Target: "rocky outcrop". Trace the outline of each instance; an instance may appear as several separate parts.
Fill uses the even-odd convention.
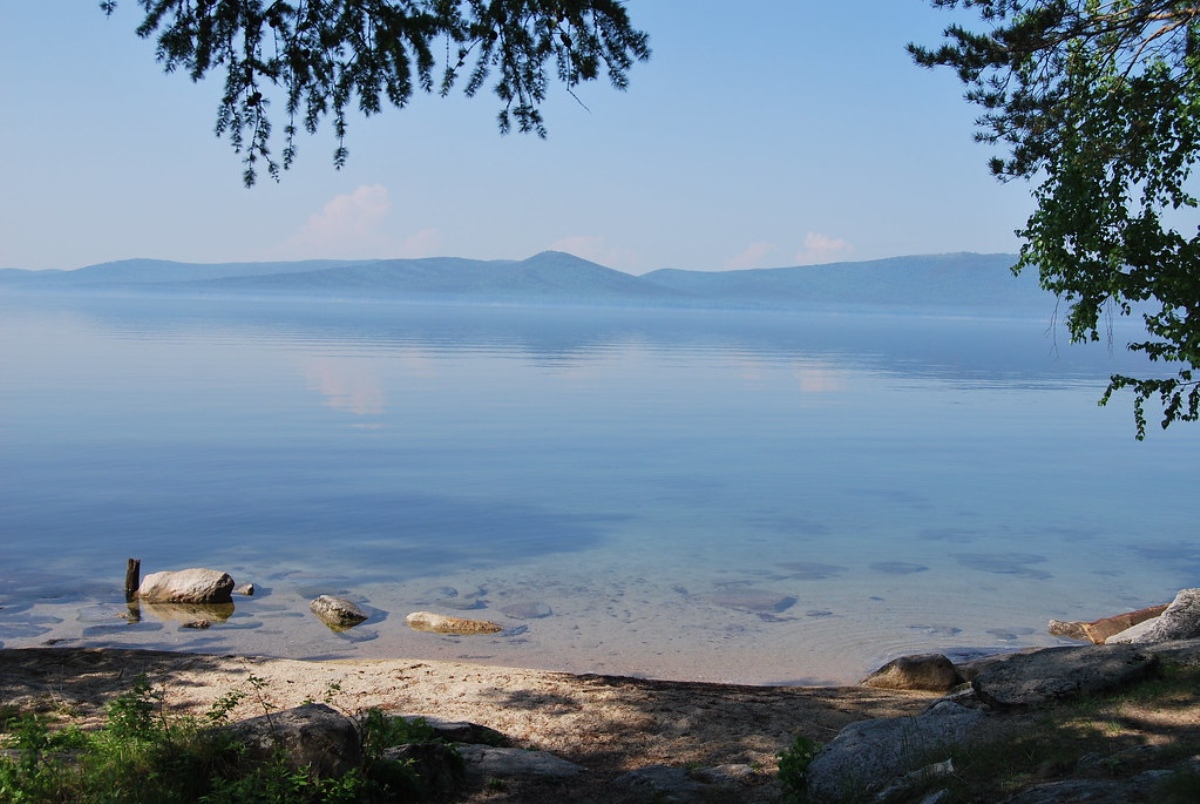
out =
[[[145,576],[136,592],[139,598],[150,603],[230,604],[234,582],[230,574],[205,568],[191,568],[177,571],[162,571]]]
[[[746,764],[733,764],[696,768],[687,768],[657,764],[636,769],[616,778],[612,783],[613,788],[638,796],[637,800],[669,802],[695,802],[742,801],[747,799],[752,791],[760,793],[765,800],[779,800],[779,785],[771,776]]]
[[[381,754],[384,759],[401,763],[414,773],[417,779],[415,792],[421,801],[442,801],[447,799],[458,787],[464,776],[464,760],[454,746],[434,742],[406,744],[385,749]]]
[[[1096,620],[1089,622],[1050,620],[1048,631],[1051,635],[1091,642],[1095,644],[1104,644],[1109,638],[1143,622],[1159,616],[1168,608],[1167,604],[1163,604]]]
[[[860,801],[883,802],[940,800],[935,779],[954,772],[950,760],[954,747],[992,738],[1005,728],[1006,716],[1024,717],[1021,708],[1050,707],[1076,697],[1114,691],[1155,675],[1160,662],[1193,666],[1200,665],[1200,639],[1134,646],[1121,644],[1049,648],[992,658],[978,665],[970,687],[940,699],[917,717],[861,721],[846,727],[814,758],[808,768],[807,800],[814,802]],[[1053,804],[1083,801],[1107,802],[1152,800],[1156,784],[1175,770],[1172,757],[1164,753],[1162,769],[1119,780],[1103,778],[1081,765],[1074,778],[1036,784],[1004,801],[1013,804]],[[1199,761],[1183,770],[1193,774]],[[1138,750],[1156,750],[1141,745]]]
[[[474,776],[501,778],[529,776],[560,779],[574,777],[584,772],[584,768],[547,752],[473,744],[459,745],[458,750],[467,767],[468,773]]]
[[[367,620],[368,616],[358,605],[344,598],[325,595],[321,595],[310,602],[310,610],[329,627],[335,630],[344,630],[355,626]]]
[[[938,702],[918,716],[861,721],[845,727],[814,759],[808,769],[808,796],[813,801],[840,801],[847,791],[866,793],[878,792],[900,778],[948,754],[951,747],[966,740],[972,729],[985,715],[982,709],[967,707],[950,698]]]
[[[993,707],[1036,707],[1073,697],[1107,691],[1147,678],[1155,671],[1158,661],[1156,657],[1131,646],[1113,645],[1053,648],[1016,655],[981,672],[971,683],[980,700]]]
[[[861,685],[873,688],[897,690],[946,692],[963,683],[963,678],[950,660],[944,655],[931,653],[900,657],[886,664],[863,680]]]
[[[1182,589],[1159,616],[1142,621],[1135,625],[1108,638],[1109,643],[1122,643],[1143,644],[1192,639],[1200,637],[1200,588]]]
[[[322,777],[338,777],[361,765],[362,757],[359,734],[353,721],[325,704],[312,703],[237,722],[228,726],[245,749],[244,757],[252,761],[271,761],[279,750],[286,756],[290,768],[310,772]]]
[[[406,623],[415,630],[442,634],[463,635],[488,634],[500,633],[504,629],[499,625],[489,621],[458,618],[427,612],[415,612],[406,616]]]

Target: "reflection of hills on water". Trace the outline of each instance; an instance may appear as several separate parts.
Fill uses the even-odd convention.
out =
[[[1050,297],[1039,288],[1033,272],[1014,279],[1009,270],[1016,258],[1011,255],[952,254],[785,268],[711,272],[664,269],[636,277],[561,252],[545,252],[521,261],[448,258],[342,261],[325,260],[207,265],[140,259],[94,265],[74,271],[0,271],[0,288],[79,293],[132,292],[175,295],[302,296],[486,303],[508,302],[647,307],[779,309],[815,304],[834,304],[1023,311],[1048,307]]]
[[[0,302],[13,308],[43,307],[75,313],[127,338],[184,339],[244,336],[293,348],[317,340],[346,346],[346,354],[383,355],[396,350],[418,350],[428,356],[488,353],[528,360],[539,365],[567,368],[632,350],[667,352],[682,358],[723,354],[737,360],[812,361],[848,369],[859,367],[918,378],[931,377],[977,383],[1101,382],[1111,373],[1147,370],[1140,358],[1119,347],[1137,333],[1117,334],[1111,351],[1106,344],[1072,345],[1064,328],[1052,326],[1053,304],[1022,317],[915,314],[905,308],[812,306],[794,310],[731,310],[594,308],[558,305],[491,305],[317,300],[119,296],[62,295],[47,296],[0,296]]]

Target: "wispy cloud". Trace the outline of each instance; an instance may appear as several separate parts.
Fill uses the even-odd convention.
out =
[[[854,246],[845,240],[830,237],[819,233],[809,232],[805,238],[803,249],[797,252],[794,258],[797,264],[808,265],[833,262],[851,255],[855,250]]]
[[[725,262],[724,268],[728,270],[742,270],[765,267],[764,259],[776,250],[776,244],[761,241],[750,244],[739,254]]]
[[[441,231],[436,228],[428,228],[419,231],[405,238],[401,243],[398,251],[394,256],[410,258],[437,256],[441,248]]]
[[[387,188],[379,184],[360,186],[351,192],[336,195],[317,212],[311,214],[298,231],[269,252],[272,258],[287,259],[331,258],[336,259],[411,258],[436,256],[442,248],[440,229],[426,228],[403,237],[393,236],[389,218],[392,206]]]
[[[548,247],[552,250],[562,251],[607,267],[627,271],[636,269],[640,267],[637,255],[632,251],[611,245],[602,236],[584,235],[574,235],[557,240]]]

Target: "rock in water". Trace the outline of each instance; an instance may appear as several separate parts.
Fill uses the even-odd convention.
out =
[[[917,691],[947,692],[964,681],[951,661],[943,654],[929,653],[902,657],[889,662],[862,681],[862,685],[872,688]]]
[[[342,630],[350,628],[368,619],[368,615],[354,603],[346,599],[327,595],[320,595],[310,603],[310,610],[329,627],[336,630]]]
[[[1108,638],[1108,643],[1124,643],[1143,644],[1200,638],[1200,588],[1181,589],[1174,599],[1159,616],[1146,620]]]
[[[178,571],[163,571],[148,575],[142,580],[137,593],[141,599],[154,603],[190,603],[197,604],[230,603],[234,582],[229,574],[210,569],[198,568],[191,568]]]
[[[764,591],[747,589],[722,592],[709,596],[708,600],[717,605],[754,613],[780,613],[795,605],[797,599],[793,596]]]
[[[1103,644],[1111,637],[1148,620],[1159,617],[1169,606],[1163,604],[1096,620],[1089,622],[1066,621],[1050,620],[1048,631],[1051,635],[1091,642],[1095,644]]]
[[[492,634],[501,632],[503,628],[495,623],[488,621],[466,619],[453,617],[427,612],[415,612],[407,616],[406,621],[409,626],[415,630],[445,634],[465,635],[476,634]]]

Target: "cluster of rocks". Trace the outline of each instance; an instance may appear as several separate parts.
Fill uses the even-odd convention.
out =
[[[1058,636],[1089,641],[1095,644],[1151,644],[1200,636],[1200,589],[1184,589],[1179,592],[1171,603],[1130,612],[1089,622],[1065,622],[1051,619],[1049,626],[1050,633]]]
[[[1050,634],[1094,643],[1086,646],[1048,648],[957,663],[940,654],[905,656],[888,663],[861,683],[871,688],[943,692],[920,716],[862,721],[846,727],[816,755],[807,770],[807,796],[809,801],[870,801],[883,803],[915,800],[933,804],[949,795],[935,781],[954,772],[950,754],[955,747],[987,738],[996,720],[1010,714],[1117,689],[1152,676],[1164,660],[1200,665],[1200,589],[1184,589],[1170,603],[1088,622],[1050,621]],[[481,726],[430,720],[439,742],[389,749],[388,757],[408,760],[418,768],[433,797],[445,795],[465,779],[569,779],[584,772],[583,767],[547,753],[506,747],[502,736]],[[312,704],[235,725],[248,745],[286,747],[295,764],[327,775],[340,774],[361,762],[358,731],[349,719],[326,706]],[[661,800],[706,800],[762,783],[760,771],[745,765],[687,769],[656,765],[630,772],[612,783],[632,794],[647,793]],[[1119,802],[1150,799],[1152,789],[1177,767],[1148,771],[1128,779],[1074,778],[1034,785],[1006,800],[1007,804],[1049,804],[1078,801]],[[228,573],[194,569],[149,575],[138,589],[138,598],[152,605],[231,605],[231,595],[238,591]],[[499,624],[420,611],[405,618],[411,628],[441,634],[494,634],[504,631]],[[311,602],[311,611],[334,630],[349,629],[369,619],[369,613],[347,599],[322,594]],[[1200,758],[1192,758],[1188,771],[1200,774]],[[933,793],[914,800],[914,791],[934,789]]]
[[[498,731],[478,724],[421,717],[431,734],[421,742],[394,746],[383,750],[382,759],[401,761],[416,772],[423,801],[448,800],[466,788],[478,788],[488,783],[503,785],[510,783],[561,783],[576,780],[588,772],[583,766],[545,751],[511,747],[509,739]],[[227,725],[245,748],[242,761],[271,761],[281,749],[291,770],[323,777],[338,777],[363,764],[362,735],[354,720],[326,704],[308,703],[299,706]],[[645,795],[655,801],[695,801],[742,800],[740,792],[763,783],[763,773],[747,765],[727,765],[687,769],[654,764],[625,774],[610,782],[613,788],[634,796]]]
[[[985,739],[995,721],[1005,715],[1049,706],[1083,696],[1113,691],[1153,676],[1163,661],[1200,666],[1200,589],[1184,589],[1168,604],[1086,623],[1050,622],[1051,633],[1094,642],[1089,646],[1049,648],[988,658],[956,665],[940,653],[905,656],[890,662],[861,682],[866,686],[884,689],[947,692],[918,716],[864,721],[845,727],[813,760],[806,775],[810,801],[842,801],[852,791],[855,800],[881,802],[919,800],[924,804],[933,804],[949,795],[934,780],[954,772],[950,755],[954,747]],[[1168,775],[1179,770],[1200,774],[1200,757],[1178,765],[1155,769],[1127,779],[1075,778],[1037,784],[1006,800],[1007,804],[1054,804],[1058,802],[1121,802],[1151,800],[1153,790]],[[919,799],[912,798],[915,789],[936,791]]]
[[[183,620],[183,627],[207,629],[213,620],[223,621],[233,614],[233,594],[254,595],[254,587],[250,583],[238,587],[229,573],[203,568],[190,568],[185,570],[156,572],[145,577],[137,589],[136,599],[149,606],[164,619]],[[441,634],[464,635],[501,633],[505,628],[491,621],[452,617],[419,610],[407,616],[406,623],[415,630]],[[371,617],[362,607],[347,598],[321,594],[311,601],[309,610],[331,629],[339,632],[355,627]],[[530,613],[522,609],[516,613],[531,616],[547,616],[550,610],[544,607]]]

